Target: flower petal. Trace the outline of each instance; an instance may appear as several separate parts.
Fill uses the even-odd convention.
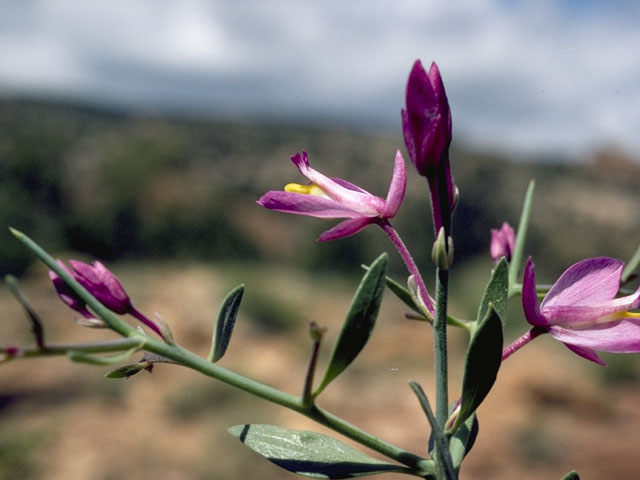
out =
[[[563,273],[550,290],[542,303],[541,310],[545,312],[545,307],[596,304],[610,300],[615,297],[619,289],[621,275],[624,264],[619,260],[607,257],[596,257],[583,260],[571,266]]]
[[[325,232],[318,237],[317,241],[322,242],[342,238],[356,234],[367,226],[377,221],[377,218],[358,217],[360,218],[357,218],[346,220],[340,223],[331,229]]]
[[[405,194],[407,178],[405,162],[399,149],[396,153],[394,165],[394,169],[392,178],[387,196],[383,213],[384,218],[389,218],[394,217],[399,209]]]
[[[527,320],[531,325],[543,327],[548,325],[548,320],[540,313],[539,302],[537,296],[536,289],[534,265],[530,257],[528,257],[523,279],[522,294],[522,301],[524,313]]]
[[[587,348],[580,347],[573,345],[564,343],[564,345],[570,350],[580,356],[586,359],[606,367],[606,364],[598,355],[594,350]]]
[[[256,203],[268,209],[287,213],[312,216],[322,218],[362,218],[363,214],[360,212],[347,207],[343,204],[331,199],[317,196],[285,191],[270,191],[263,195]]]
[[[310,167],[306,150],[301,154],[297,154],[291,157],[291,161],[297,166],[301,174],[322,189],[324,193],[332,199],[351,208],[360,212],[362,216],[380,216],[384,208],[384,200],[365,191],[356,186],[357,190],[345,186]],[[351,184],[348,185],[355,187]]]
[[[589,349],[617,353],[640,353],[640,320],[636,318],[625,318],[618,321],[592,325],[588,328],[580,329],[569,329],[558,326],[554,326],[550,327],[549,333],[556,339],[568,345]]]
[[[541,308],[542,314],[549,319],[549,322],[555,324],[573,324],[606,323],[615,320],[615,318],[606,318],[610,315],[637,308],[640,301],[640,289],[633,294],[589,305],[566,305],[546,306]]]

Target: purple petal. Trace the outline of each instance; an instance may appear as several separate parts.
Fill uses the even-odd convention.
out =
[[[393,175],[385,203],[385,207],[383,211],[383,216],[386,218],[394,217],[399,209],[405,194],[407,177],[406,172],[406,168],[404,160],[399,149],[396,153]]]
[[[263,195],[256,203],[268,209],[287,213],[312,216],[322,218],[359,218],[364,217],[362,213],[347,207],[343,204],[331,199],[317,196],[292,192],[280,191],[270,191]]]
[[[587,328],[581,329],[569,329],[556,326],[550,327],[550,334],[555,338],[563,343],[577,347],[601,351],[617,353],[640,353],[640,320],[636,318],[626,318],[615,322],[607,322],[593,325]]]
[[[638,308],[638,302],[640,299],[640,289],[634,293],[634,294],[598,303],[587,305],[568,305],[546,306],[541,308],[543,315],[550,319],[550,323],[557,324],[561,323],[568,324],[576,324],[595,323],[607,316],[628,310]]]
[[[402,108],[401,113],[402,127],[405,144],[411,160],[417,168],[418,166],[418,162],[416,142],[412,128],[409,119],[409,114],[407,110],[403,109]],[[420,171],[421,174],[425,173]]]
[[[523,309],[527,320],[531,325],[544,327],[548,325],[548,322],[545,317],[541,314],[536,290],[534,265],[530,257],[528,258],[523,278],[522,297]]]
[[[606,364],[598,355],[594,350],[587,348],[580,347],[573,345],[564,343],[564,345],[570,350],[580,356],[586,359],[606,367]]]
[[[542,303],[541,309],[545,312],[545,307],[596,304],[610,300],[615,297],[619,289],[621,275],[624,263],[616,259],[605,257],[598,257],[583,260],[573,265],[563,273],[550,290]]]
[[[367,226],[377,221],[377,218],[360,217],[343,221],[331,229],[322,233],[316,241],[321,242],[342,238],[356,234]]]
[[[322,189],[325,194],[332,199],[353,209],[359,211],[362,216],[376,216],[381,215],[385,205],[383,199],[373,195],[348,182],[341,180],[339,182],[325,175],[310,167],[306,151],[302,151],[302,155],[298,154],[291,157],[292,162],[297,166],[301,174]]]

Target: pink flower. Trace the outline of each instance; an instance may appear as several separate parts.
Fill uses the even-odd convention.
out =
[[[505,257],[507,261],[510,261],[515,247],[515,233],[512,227],[506,222],[504,222],[500,229],[491,229],[491,243],[490,247],[491,257],[494,263],[498,263],[502,257]]]
[[[399,150],[396,154],[393,175],[386,199],[375,196],[360,187],[338,178],[330,178],[310,167],[306,150],[291,157],[291,161],[296,165],[299,170],[311,183],[304,185],[292,183],[285,186],[284,191],[269,191],[256,202],[266,208],[281,212],[325,218],[348,218],[319,236],[318,241],[326,241],[350,236],[375,223],[381,224],[385,220],[395,216],[402,202],[406,187],[406,170],[403,158]]]
[[[595,257],[578,262],[565,271],[551,288],[540,304],[536,292],[534,266],[530,258],[527,263],[523,283],[522,299],[524,312],[527,320],[530,324],[565,344],[573,352],[589,360],[605,365],[595,350],[618,353],[640,353],[640,314],[628,312],[640,307],[640,287],[634,294],[617,298],[624,263],[618,260],[606,257]]]

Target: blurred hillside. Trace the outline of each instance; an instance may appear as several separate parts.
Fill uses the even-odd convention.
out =
[[[387,191],[395,149],[404,149],[399,126],[397,134],[376,134],[279,124],[269,125],[167,118],[96,110],[69,105],[0,100],[0,273],[22,274],[33,259],[6,231],[7,225],[21,229],[52,251],[75,250],[106,260],[139,258],[187,258],[199,260],[272,260],[312,268],[352,267],[368,260],[389,246],[381,233],[370,229],[352,239],[314,246],[311,241],[332,223],[264,211],[254,202],[262,193],[301,178],[287,158],[305,148],[314,167],[330,175],[344,177],[383,197]],[[537,185],[528,252],[535,254],[538,263],[550,266],[557,272],[580,258],[600,254],[629,258],[640,237],[640,215],[637,192],[640,185],[640,164],[613,152],[602,152],[580,164],[569,164],[561,159],[520,159],[516,162],[499,156],[456,148],[452,153],[452,168],[462,196],[455,218],[457,264],[476,255],[488,255],[489,229],[506,220],[516,225],[527,183],[534,178]],[[418,245],[431,229],[425,182],[411,171],[407,199],[394,223],[424,265],[431,245]]]
[[[9,225],[21,229],[55,254],[69,250],[108,261],[142,312],[158,311],[169,322],[177,340],[201,355],[208,353],[212,318],[226,292],[242,281],[248,289],[224,365],[289,392],[299,393],[308,360],[307,320],[318,320],[329,329],[320,362],[325,362],[361,272],[358,265],[391,248],[387,239],[374,227],[345,240],[316,245],[312,239],[335,223],[266,211],[254,203],[261,194],[301,178],[287,158],[305,148],[314,166],[332,176],[341,176],[385,197],[396,148],[404,149],[400,131],[393,135],[282,125],[269,125],[162,118],[32,102],[0,101],[0,273],[24,273],[35,260],[6,230]],[[229,425],[248,422],[280,424],[292,428],[319,430],[302,417],[256,400],[224,385],[166,364],[123,383],[101,377],[109,368],[76,364],[62,358],[13,362],[0,368],[0,479],[160,479],[295,478],[258,459],[225,433]],[[500,373],[500,381],[481,407],[480,438],[463,469],[465,479],[558,478],[575,466],[585,478],[637,479],[640,421],[637,406],[640,366],[637,355],[605,355],[608,370],[584,361],[550,338],[543,338],[510,359]],[[534,254],[541,282],[548,281],[574,261],[591,255],[611,255],[627,260],[640,242],[639,164],[613,151],[596,154],[579,165],[556,159],[508,159],[498,155],[454,149],[451,163],[462,197],[455,215],[456,248],[455,281],[451,298],[452,312],[473,315],[489,270],[489,230],[506,220],[516,225],[528,181],[537,181],[527,253]],[[419,379],[432,399],[431,336],[423,323],[405,321],[400,301],[386,294],[374,337],[353,365],[323,396],[323,404],[355,424],[416,453],[427,445],[428,429],[422,411],[407,387],[408,380]],[[110,332],[80,329],[55,294],[41,265],[24,275],[23,288],[44,320],[49,342],[93,341]],[[411,168],[406,200],[394,222],[422,267],[430,265],[431,227],[426,183]],[[5,287],[0,290],[1,342],[31,343],[20,306]],[[459,380],[465,335],[451,331],[451,372]],[[516,299],[506,334],[509,341],[522,333],[525,325]],[[406,275],[396,255],[389,256],[398,279]],[[329,272],[343,267],[357,278]],[[458,380],[452,382],[452,396],[458,394]]]

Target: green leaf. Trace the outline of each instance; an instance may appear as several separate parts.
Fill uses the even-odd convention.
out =
[[[242,443],[282,468],[300,475],[317,478],[351,478],[387,472],[396,472],[413,473],[410,469],[404,466],[386,463],[371,457],[327,435],[307,431],[291,430],[279,426],[255,424],[235,425],[227,430],[230,434],[240,439]]]
[[[563,476],[562,480],[580,480],[580,477],[577,471],[573,470],[569,472],[564,476]]]
[[[315,398],[326,386],[349,366],[366,344],[374,327],[384,290],[387,261],[387,254],[382,254],[374,262],[364,276],[353,299],[349,310],[335,344],[326,373],[320,385],[314,393]]]
[[[459,472],[463,459],[472,448],[478,432],[478,423],[476,414],[472,414],[456,431],[454,435],[450,439],[449,451],[450,451],[453,467],[456,472]]]
[[[448,478],[455,478],[454,465],[450,456],[450,452],[447,448],[447,441],[441,428],[438,424],[434,415],[427,397],[422,388],[416,381],[409,381],[410,386],[416,395],[431,426],[431,436],[430,441],[438,447],[436,451],[439,461],[443,466],[445,472]],[[430,451],[433,449],[430,444]]]
[[[446,432],[450,434],[456,431],[475,411],[489,392],[494,384],[501,361],[503,342],[502,324],[500,317],[491,304],[487,313],[483,320],[479,323],[470,341],[465,361],[460,408],[454,423]]]
[[[629,280],[631,276],[636,270],[640,264],[640,245],[629,261],[625,266],[622,273],[621,280],[621,284],[625,283]]]
[[[532,180],[529,185],[526,193],[517,231],[516,234],[516,241],[509,268],[509,278],[510,296],[517,293],[516,284],[519,271],[522,259],[529,221],[535,187],[535,181]]]
[[[136,374],[145,369],[149,368],[148,362],[139,362],[139,363],[127,365],[120,367],[105,374],[105,377],[115,379],[124,378],[128,378]]]
[[[489,309],[491,304],[501,319],[503,326],[506,320],[508,293],[508,266],[505,258],[503,257],[496,266],[488,283],[482,298],[478,312],[477,319],[478,324],[485,317]]]
[[[9,287],[12,293],[21,305],[23,308],[31,324],[31,330],[34,336],[37,346],[41,349],[45,349],[44,332],[41,320],[22,293],[17,278],[12,275],[5,276],[5,280]]]
[[[119,354],[104,356],[98,356],[92,355],[76,350],[71,350],[67,352],[67,356],[74,362],[95,365],[110,365],[124,361],[137,351],[139,350],[139,347],[135,347],[131,349]]]
[[[208,358],[209,361],[216,362],[224,355],[228,347],[235,323],[237,315],[244,292],[244,285],[241,284],[230,292],[226,296],[221,305],[218,313],[213,336],[211,348]]]

